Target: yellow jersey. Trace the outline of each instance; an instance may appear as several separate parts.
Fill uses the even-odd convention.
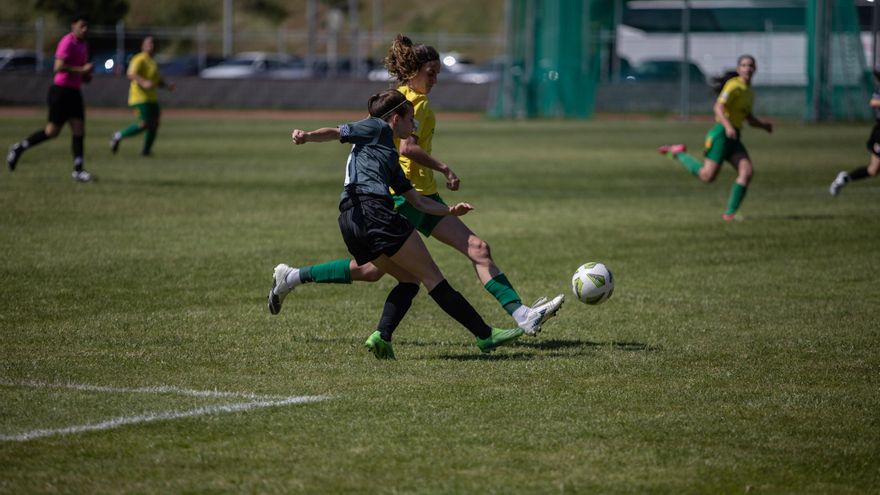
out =
[[[725,116],[729,119],[730,123],[737,129],[741,129],[744,121],[752,112],[753,101],[754,97],[752,89],[740,76],[736,76],[727,81],[717,99],[717,101],[723,104]]]
[[[428,103],[427,95],[417,92],[405,84],[397,88],[414,106],[414,118],[418,126],[412,133],[418,139],[418,144],[426,153],[431,154],[432,148],[432,140],[436,123],[436,118]],[[437,193],[438,189],[434,176],[434,170],[415,162],[400,154],[399,162],[406,176],[412,183],[417,192],[423,195],[429,195]],[[399,139],[395,138],[395,143],[399,149]]]
[[[131,81],[129,92],[128,104],[133,105],[143,103],[153,103],[158,101],[158,85],[161,78],[160,77],[158,66],[154,59],[147,53],[141,52],[136,55],[131,59],[128,70],[128,74],[135,74],[154,83],[153,88],[145,90],[138,85],[136,81]]]

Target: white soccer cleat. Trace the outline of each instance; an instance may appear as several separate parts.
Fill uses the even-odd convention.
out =
[[[555,315],[564,302],[564,295],[560,294],[548,302],[546,298],[540,298],[530,307],[524,320],[519,326],[527,335],[534,336],[541,331],[541,327],[544,323]]]
[[[280,313],[283,301],[287,295],[294,289],[287,284],[288,276],[294,271],[298,271],[298,269],[289,266],[285,264],[279,264],[274,268],[272,284],[268,296],[268,311],[273,315]]]
[[[88,172],[84,170],[78,171],[72,171],[72,179],[76,182],[90,182],[93,180],[93,176]]]
[[[829,187],[829,191],[832,196],[837,196],[842,188],[846,185],[848,177],[847,172],[841,170],[836,177]]]

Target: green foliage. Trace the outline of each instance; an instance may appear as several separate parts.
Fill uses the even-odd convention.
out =
[[[81,186],[70,182],[69,131],[29,151],[0,184],[0,435],[244,401],[168,394],[108,393],[24,386],[32,382],[136,388],[160,386],[284,396],[331,395],[326,402],[148,423],[21,442],[0,441],[0,491],[95,493],[767,493],[780,494],[872,493],[880,483],[877,296],[880,178],[853,183],[832,200],[826,189],[838,170],[866,162],[863,124],[811,127],[782,122],[772,136],[747,130],[745,139],[756,166],[755,181],[743,205],[741,223],[720,221],[734,173],[725,167],[715,184],[705,186],[653,150],[656,144],[681,140],[698,150],[707,125],[664,121],[526,122],[456,121],[441,113],[433,151],[462,177],[461,192],[440,192],[447,201],[470,201],[477,209],[462,219],[491,245],[494,257],[526,302],[564,292],[568,301],[540,335],[483,357],[467,332],[447,318],[422,290],[394,338],[395,362],[378,362],[363,349],[392,283],[302,286],[289,297],[280,316],[267,315],[265,300],[274,263],[310,264],[347,255],[336,226],[336,206],[348,147],[333,143],[292,146],[289,130],[337,124],[335,120],[188,118],[166,111],[152,160],[139,158],[140,139],[125,140],[116,157],[107,150],[107,138],[131,118],[88,110],[87,165],[100,182]],[[494,325],[511,325],[509,317],[478,283],[465,257],[430,239],[426,243],[449,281]],[[580,305],[568,291],[572,271],[587,261],[602,261],[615,273],[615,296],[599,307]],[[0,118],[0,143],[10,143],[45,124],[42,111],[29,116]]]
[[[37,10],[48,12],[55,15],[60,22],[67,23],[77,14],[85,14],[92,25],[112,25],[123,18],[129,10],[129,0],[34,0],[34,5]]]

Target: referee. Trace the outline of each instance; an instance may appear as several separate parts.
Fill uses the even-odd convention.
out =
[[[55,51],[54,79],[48,95],[49,115],[46,126],[23,140],[10,146],[7,157],[7,163],[10,171],[14,171],[21,156],[26,150],[58,135],[64,124],[69,121],[72,130],[73,180],[77,182],[90,182],[94,177],[84,169],[84,132],[85,128],[83,96],[80,90],[82,82],[90,82],[94,64],[88,63],[88,49],[85,40],[88,29],[88,22],[84,15],[77,15],[72,19],[71,31],[60,40]]]

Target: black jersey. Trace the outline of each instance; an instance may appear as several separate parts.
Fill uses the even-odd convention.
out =
[[[339,125],[341,143],[353,143],[346,165],[344,188],[340,199],[342,203],[352,194],[363,195],[390,196],[389,187],[393,188],[397,194],[401,194],[413,188],[399,164],[399,157],[393,138],[393,131],[386,121],[374,117],[370,117],[361,121]]]

